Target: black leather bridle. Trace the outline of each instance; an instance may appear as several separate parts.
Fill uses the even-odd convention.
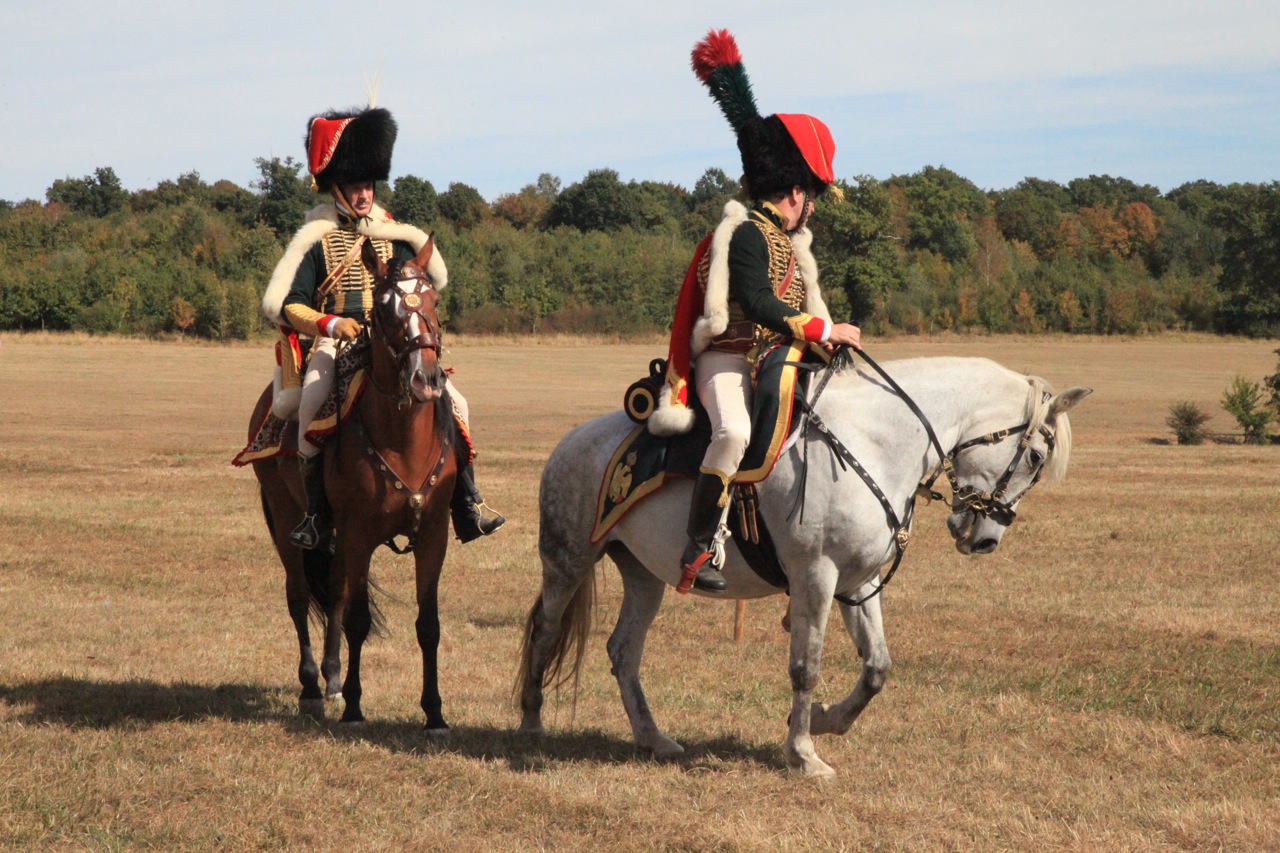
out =
[[[952,492],[952,512],[971,511],[1007,527],[1017,518],[1013,507],[1040,479],[1047,456],[1034,463],[1034,471],[1027,486],[1011,498],[1006,498],[1005,493],[1035,434],[1043,435],[1051,453],[1055,445],[1054,434],[1044,422],[1048,409],[1038,405],[1031,421],[962,441],[948,454],[943,448],[930,422],[915,402],[863,349],[857,353],[890,387],[921,422],[939,459],[928,475],[917,485],[901,518],[868,472],[815,412],[813,408],[838,364],[851,356],[847,347],[841,346],[828,365],[811,399],[803,404],[805,423],[800,427],[806,439],[806,470],[808,429],[812,429],[830,446],[842,468],[852,468],[863,480],[885,511],[896,553],[893,564],[873,591],[859,600],[839,593],[834,598],[849,606],[859,606],[882,592],[898,568],[910,540],[911,526],[916,500],[922,498],[931,501],[945,498],[932,487],[938,478],[945,472]],[[961,451],[978,446],[998,443],[1015,434],[1021,434],[1014,456],[992,490],[988,492],[971,485],[961,485],[953,461]],[[799,499],[802,505],[804,498],[804,480],[802,476]],[[1041,404],[1049,399],[1047,392],[1043,392]]]

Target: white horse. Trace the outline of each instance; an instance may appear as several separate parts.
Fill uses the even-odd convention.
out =
[[[845,732],[885,682],[891,663],[883,632],[879,589],[881,569],[898,558],[905,537],[895,535],[885,506],[895,508],[907,534],[916,488],[944,470],[924,425],[890,385],[864,367],[837,371],[814,405],[814,414],[866,470],[888,500],[883,504],[829,443],[810,439],[806,454],[800,440],[785,448],[770,476],[759,487],[759,504],[789,580],[791,626],[789,672],[794,692],[784,756],[789,769],[810,777],[835,774],[815,751],[812,735]],[[657,728],[638,678],[645,639],[667,587],[678,584],[691,484],[679,478],[638,504],[597,544],[590,543],[601,479],[612,454],[633,425],[622,411],[598,417],[569,431],[549,458],[541,479],[539,548],[543,567],[542,590],[527,619],[516,688],[522,711],[521,731],[540,734],[544,687],[576,681],[594,609],[594,566],[607,553],[616,564],[623,580],[623,601],[607,649],[637,746],[665,759],[683,754],[683,748]],[[928,358],[887,363],[884,370],[917,403],[947,453],[953,497],[948,527],[961,553],[984,554],[996,549],[1022,495],[1040,478],[1049,483],[1064,476],[1072,443],[1067,412],[1091,391],[1076,387],[1052,397],[1041,380],[1019,374],[986,359]],[[850,694],[837,704],[813,703],[830,605],[836,595],[854,603],[839,603],[841,615],[863,661],[862,674]],[[731,544],[726,550],[727,591],[708,597],[755,598],[781,592],[760,579]],[[804,516],[792,511],[803,490]]]

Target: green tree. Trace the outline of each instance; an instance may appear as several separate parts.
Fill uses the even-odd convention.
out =
[[[568,226],[584,232],[591,231],[613,232],[625,227],[637,227],[643,222],[642,201],[635,189],[622,183],[617,172],[611,169],[599,169],[589,172],[583,180],[561,191],[547,214],[549,227]]]
[[[488,205],[478,191],[472,186],[459,182],[452,182],[446,191],[438,196],[437,205],[439,212],[443,217],[461,227],[473,227],[489,215]]]
[[[1244,434],[1245,442],[1253,444],[1262,444],[1266,442],[1266,431],[1272,419],[1272,413],[1264,403],[1262,395],[1262,386],[1237,374],[1228,390],[1222,396],[1222,407],[1236,419]]]
[[[438,216],[438,194],[430,181],[411,175],[406,175],[396,179],[394,183],[394,191],[389,209],[395,219],[428,229]]]
[[[1222,204],[1215,209],[1214,220],[1224,233],[1222,273],[1218,285],[1224,297],[1218,319],[1220,329],[1225,332],[1261,336],[1280,335],[1280,181],[1266,185],[1236,184],[1227,187]]]
[[[93,175],[78,179],[68,178],[55,181],[46,192],[47,200],[52,203],[60,203],[75,212],[95,217],[102,217],[123,209],[129,201],[129,193],[124,190],[118,177],[111,167],[99,167]]]
[[[849,182],[837,181],[844,195],[843,203],[825,198],[818,202],[811,224],[814,235],[814,251],[819,266],[824,295],[836,290],[843,293],[851,317],[871,331],[881,330],[887,320],[887,307],[891,294],[905,289],[906,275],[899,242],[892,233],[893,205],[888,186],[870,176],[862,175]]]
[[[987,214],[989,209],[988,197],[971,182],[945,167],[928,166],[913,175],[892,177],[889,181],[902,187],[909,209],[907,221],[910,231],[908,246],[913,249],[924,249],[937,253],[953,264],[966,260],[976,250],[976,241],[969,223]]]
[[[303,224],[306,210],[315,203],[315,195],[310,189],[310,180],[298,176],[304,165],[290,157],[254,158],[260,175],[259,179],[250,185],[259,192],[258,219],[272,229],[279,239],[287,239]]]
[[[1031,189],[1016,188],[994,194],[994,208],[997,225],[1005,239],[1024,242],[1030,246],[1038,258],[1045,259],[1051,257],[1056,241],[1058,225],[1062,215],[1062,210],[1051,196]]]
[[[1087,178],[1072,179],[1067,186],[1074,207],[1079,208],[1098,206],[1113,210],[1132,202],[1141,202],[1151,206],[1159,196],[1159,192],[1156,187],[1149,185],[1140,185],[1128,179],[1113,177],[1109,175],[1091,175]]]

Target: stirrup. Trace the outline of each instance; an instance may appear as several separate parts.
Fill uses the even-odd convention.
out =
[[[677,587],[677,592],[681,594],[688,594],[691,587],[708,592],[724,592],[727,588],[727,584],[723,574],[715,564],[712,551],[705,551],[690,563],[684,564],[680,581]]]
[[[290,541],[296,546],[305,550],[315,549],[319,545],[320,535],[316,521],[316,516],[312,514],[306,514],[303,519],[290,535]]]

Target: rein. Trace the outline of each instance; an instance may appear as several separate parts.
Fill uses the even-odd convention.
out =
[[[1030,483],[1014,497],[1006,499],[1003,494],[1036,432],[1045,438],[1051,452],[1054,447],[1054,434],[1033,416],[1032,421],[983,435],[960,443],[949,453],[945,452],[930,422],[921,409],[891,376],[862,349],[858,350],[860,356],[903,401],[921,423],[939,460],[915,488],[901,519],[874,479],[817,414],[815,407],[830,378],[842,361],[852,361],[847,346],[841,345],[824,370],[822,378],[811,400],[801,400],[806,421],[801,428],[805,439],[804,468],[799,499],[802,512],[807,466],[809,427],[813,428],[832,450],[843,471],[853,468],[877,499],[885,512],[896,552],[892,565],[873,591],[859,599],[842,594],[834,595],[835,600],[852,607],[860,606],[881,593],[897,571],[910,540],[912,522],[917,499],[923,497],[928,503],[944,497],[932,488],[938,477],[945,473],[953,495],[951,504],[953,511],[970,510],[976,514],[989,517],[1006,527],[1017,517],[1012,507],[1040,478],[1044,462],[1038,464]],[[953,464],[957,454],[972,447],[997,443],[1014,434],[1022,434],[1014,456],[990,493],[960,483]],[[1044,391],[1042,403],[1049,395]]]

